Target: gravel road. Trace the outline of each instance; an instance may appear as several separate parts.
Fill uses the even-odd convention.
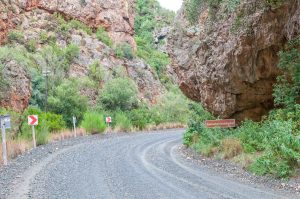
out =
[[[175,199],[179,198],[186,199],[200,198],[205,199],[223,199],[227,198],[256,199],[297,198],[292,195],[278,190],[274,190],[260,184],[245,184],[206,167],[202,167],[192,161],[187,160],[181,153],[182,134],[184,130],[171,130],[163,132],[144,133],[125,135],[93,136],[65,141],[38,148],[12,162],[9,166],[0,168],[0,198],[17,199],[27,198],[42,199],[50,198],[61,199],[101,199],[119,198],[156,199],[165,198]]]

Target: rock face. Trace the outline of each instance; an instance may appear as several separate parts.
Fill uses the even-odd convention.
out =
[[[164,92],[164,89],[155,73],[143,60],[137,59],[130,60],[116,57],[115,51],[103,43],[96,39],[95,34],[89,35],[83,31],[72,29],[67,36],[63,35],[56,31],[58,25],[53,13],[59,13],[67,19],[77,19],[95,30],[99,27],[104,27],[115,44],[118,43],[128,42],[133,48],[137,48],[133,37],[134,31],[134,0],[17,0],[13,1],[7,0],[0,0],[0,45],[6,41],[8,32],[13,29],[18,29],[24,36],[24,45],[30,41],[37,41],[37,49],[42,48],[45,44],[40,41],[40,32],[46,30],[48,35],[57,38],[57,42],[61,47],[65,47],[69,43],[77,44],[80,48],[80,55],[72,62],[68,76],[85,79],[89,75],[91,63],[99,62],[107,74],[104,81],[114,78],[118,75],[126,76],[134,80],[138,86],[140,98],[150,103],[155,103],[158,96]],[[3,74],[10,84],[6,89],[4,97],[0,99],[0,107],[10,108],[21,112],[28,106],[31,95],[31,79],[22,66],[12,59],[11,62],[5,63],[5,67]],[[90,103],[94,105],[99,94],[97,90],[87,87],[83,87],[80,92],[89,98]]]
[[[128,42],[132,47],[136,48],[136,44],[133,37],[134,31],[134,0],[62,0],[17,0],[13,1],[5,0],[0,1],[0,44],[5,40],[8,30],[14,28],[18,24],[20,19],[18,17],[22,11],[31,11],[37,8],[44,10],[50,13],[54,13],[56,12],[61,14],[65,17],[70,19],[73,18],[81,21],[91,27],[95,29],[99,27],[104,27],[107,31],[114,42],[117,43]]]
[[[18,17],[21,22],[17,28],[24,36],[24,40],[22,43],[26,44],[30,41],[37,41],[37,51],[47,45],[47,41],[45,44],[40,38],[40,32],[47,30],[48,37],[55,37],[58,45],[63,48],[72,43],[78,46],[80,50],[79,54],[72,62],[69,70],[67,76],[77,78],[82,81],[81,94],[87,97],[91,105],[95,105],[99,93],[99,89],[108,81],[118,76],[127,77],[135,81],[138,87],[140,100],[150,103],[155,103],[159,95],[160,95],[164,92],[164,88],[160,82],[155,72],[142,60],[134,57],[132,60],[117,57],[114,50],[97,39],[94,33],[90,35],[79,29],[71,29],[67,34],[63,34],[57,29],[58,25],[57,19],[48,11],[38,8],[31,12],[23,12]],[[0,100],[0,107],[10,107],[16,109],[14,110],[22,111],[28,106],[28,102],[31,95],[31,89],[26,89],[23,87],[31,87],[30,83],[31,81],[29,76],[23,76],[20,72],[21,77],[15,76],[16,80],[10,80],[14,78],[9,78],[8,82],[14,81],[14,86],[10,86],[9,88],[11,95],[7,95],[7,98],[3,101]],[[84,82],[90,74],[90,66],[96,62],[99,63],[99,69],[103,74],[103,80],[99,82],[99,86],[86,86]],[[7,69],[13,70],[23,68],[16,63],[15,65],[9,65],[5,63]],[[20,88],[21,90],[15,89],[13,88]],[[20,46],[23,44],[18,44],[16,45]],[[19,107],[15,105],[20,104]]]
[[[136,46],[133,36],[134,32],[134,0],[20,0],[20,5],[23,9],[27,10],[31,10],[37,8],[53,13],[57,12],[61,14],[67,18],[74,18],[81,21],[89,26],[93,28],[104,27],[109,34],[111,38],[115,43],[119,43],[126,42],[130,44],[135,48]]]
[[[5,41],[7,36],[8,30],[13,28],[20,23],[19,22],[18,16],[20,13],[20,9],[14,1],[12,2],[7,1],[9,0],[4,0],[0,2],[0,45]]]
[[[203,7],[198,23],[194,26],[189,25],[186,19],[186,14],[184,8],[179,13],[176,20],[173,32],[169,37],[169,53],[172,57],[173,67],[179,78],[181,90],[190,98],[196,101],[201,102],[204,107],[215,115],[224,118],[235,118],[240,121],[249,118],[257,121],[273,107],[272,89],[277,77],[280,73],[277,67],[278,59],[278,53],[287,42],[291,38],[298,34],[300,21],[299,18],[299,6],[296,1],[288,1],[275,8],[267,7],[259,7],[259,1],[247,0],[237,7],[235,11],[223,19],[215,19],[212,24],[208,16],[208,10]],[[216,14],[217,17],[225,14],[220,9]]]
[[[31,96],[31,82],[29,76],[23,67],[21,66],[16,62],[12,60],[13,61],[8,61],[4,66],[4,68],[2,72],[2,74],[7,84],[5,91],[3,91],[3,98],[0,99],[0,107],[8,108],[12,109],[16,111],[22,111],[26,108],[28,107],[30,98]]]

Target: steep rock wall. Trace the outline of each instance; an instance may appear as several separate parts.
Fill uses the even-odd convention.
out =
[[[0,44],[4,41],[7,34],[8,29],[15,27],[18,16],[22,10],[27,12],[37,8],[44,10],[51,13],[55,13],[56,12],[61,14],[67,18],[73,18],[79,20],[93,28],[104,27],[108,32],[112,40],[116,43],[120,43],[125,42],[130,43],[132,47],[136,48],[136,44],[133,37],[134,31],[134,0],[62,0],[18,0],[12,1],[4,0],[0,2]]]
[[[202,103],[204,107],[215,115],[224,118],[235,118],[241,121],[247,118],[259,121],[273,106],[272,90],[277,77],[280,73],[277,67],[278,59],[278,52],[281,50],[288,40],[298,34],[300,21],[299,20],[299,6],[298,1],[290,1],[284,2],[281,6],[274,8],[261,8],[259,4],[261,1],[247,0],[242,2],[234,12],[224,19],[216,19],[212,22],[209,18],[207,9],[203,8],[196,25],[192,26],[187,22],[184,8],[180,11],[175,22],[174,28],[168,40],[169,44],[169,52],[172,58],[172,64],[174,69],[179,77],[181,90],[190,98],[194,100]],[[222,10],[220,10],[214,15],[222,17]]]

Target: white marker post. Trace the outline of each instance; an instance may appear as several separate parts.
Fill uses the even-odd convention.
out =
[[[33,145],[35,149],[36,147],[36,140],[35,131],[35,127],[36,126],[32,125],[32,131],[33,141]]]
[[[110,130],[110,125],[112,122],[112,118],[110,117],[106,117],[106,119],[105,120],[108,126],[108,130]]]
[[[76,123],[77,121],[75,116],[73,116],[73,120],[74,134],[75,139],[77,136],[76,127]]]
[[[6,165],[8,164],[7,152],[6,139],[6,129],[12,128],[11,127],[11,123],[10,116],[8,115],[4,115],[6,116],[0,116],[0,124],[2,135],[2,149],[3,155],[2,153],[3,157],[3,164]]]
[[[1,116],[0,121],[1,125],[2,137],[2,144],[3,160],[3,164],[6,165],[8,164],[7,159],[7,153],[6,138],[6,133],[4,121]]]
[[[29,116],[28,117],[28,125],[32,126],[32,131],[33,141],[33,145],[35,149],[36,147],[36,141],[35,130],[35,126],[38,125],[38,116],[36,115],[31,115]]]

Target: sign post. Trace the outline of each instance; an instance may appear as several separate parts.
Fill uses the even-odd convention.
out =
[[[35,126],[38,125],[38,116],[36,115],[31,115],[29,116],[28,117],[28,125],[32,126],[32,131],[33,141],[33,145],[35,149],[36,147],[36,141],[35,130]]]
[[[109,127],[110,127],[110,123],[112,123],[112,118],[110,117],[106,117],[106,122],[108,126]]]
[[[111,117],[106,117],[105,120],[106,123],[108,128],[108,131],[110,131],[110,125],[112,121],[111,122]]]
[[[6,129],[12,128],[11,127],[10,120],[10,116],[8,115],[4,115],[6,116],[0,116],[0,121],[2,136],[2,152],[3,160],[3,164],[6,165],[8,164],[7,154],[6,137]]]
[[[77,136],[76,128],[76,124],[77,120],[75,116],[73,116],[73,120],[74,134],[75,139]]]

